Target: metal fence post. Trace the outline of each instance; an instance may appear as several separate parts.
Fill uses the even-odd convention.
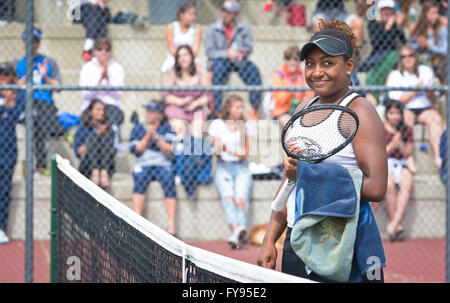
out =
[[[33,170],[34,172],[33,163],[33,98],[34,91],[33,88],[33,65],[34,61],[33,48],[33,34],[34,12],[34,0],[27,0],[26,7],[26,105],[25,109],[26,123],[26,211],[25,220],[26,232],[25,239],[26,237],[25,262],[25,282],[29,283],[33,282]]]

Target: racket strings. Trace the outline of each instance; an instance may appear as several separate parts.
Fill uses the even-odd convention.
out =
[[[299,158],[307,158],[314,159],[330,153],[335,149],[346,142],[346,141],[353,133],[357,125],[355,118],[350,114],[341,110],[331,109],[323,109],[309,112],[300,117],[298,121],[294,121],[286,131],[284,144],[286,149],[293,155],[295,155]]]

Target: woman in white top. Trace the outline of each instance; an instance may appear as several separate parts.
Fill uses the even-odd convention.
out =
[[[247,126],[243,115],[244,103],[240,96],[231,95],[226,101],[222,109],[221,118],[213,121],[209,128],[209,134],[213,140],[213,145],[218,154],[218,161],[214,177],[214,182],[219,193],[227,220],[232,230],[232,234],[229,238],[229,243],[232,249],[239,248],[241,244],[245,242],[247,234],[246,227],[246,220],[249,204],[249,199],[252,182],[252,175],[249,169],[247,159],[249,152],[250,137],[254,135],[252,128]]]
[[[125,71],[122,65],[113,59],[111,54],[112,50],[112,46],[110,40],[106,38],[102,38],[97,40],[94,46],[94,51],[95,57],[90,61],[84,64],[81,70],[79,80],[79,85],[84,86],[97,86],[101,85],[120,86],[125,85]],[[92,100],[97,99],[102,101],[106,106],[106,110],[112,124],[119,125],[123,122],[124,117],[123,108],[120,99],[122,95],[122,91],[112,90],[89,90],[87,91],[81,91],[80,93],[84,101],[81,108],[82,112],[88,107]]]
[[[434,153],[434,162],[437,168],[440,168],[442,161],[439,152],[440,137],[442,133],[442,120],[440,114],[434,107],[434,103],[438,96],[438,92],[416,91],[390,91],[388,95],[390,99],[397,100],[405,105],[404,116],[406,125],[413,127],[415,123],[424,124],[428,127],[429,140]],[[404,86],[408,87],[411,86],[428,87],[436,85],[436,80],[432,69],[425,65],[419,64],[417,53],[412,46],[406,45],[399,50],[399,56],[400,60],[399,69],[391,72],[388,77],[386,83],[387,87]]]
[[[360,122],[358,131],[351,144],[335,155],[329,157],[325,161],[338,164],[346,168],[359,168],[363,174],[360,209],[365,208],[365,214],[370,215],[369,201],[379,202],[383,200],[386,191],[387,181],[387,159],[383,125],[374,107],[364,98],[356,94],[351,94],[349,85],[355,62],[353,57],[356,46],[356,38],[350,27],[341,20],[321,22],[321,30],[312,36],[309,43],[305,44],[301,51],[300,60],[305,62],[305,78],[308,85],[318,96],[313,103],[306,100],[298,106],[297,111],[307,106],[315,106],[321,104],[339,104],[347,106],[358,115]],[[318,281],[327,281],[316,273],[307,269],[304,262],[296,255],[290,243],[290,234],[294,225],[296,192],[293,191],[286,206],[279,212],[272,211],[270,220],[260,253],[257,260],[258,265],[268,268],[275,269],[278,252],[275,243],[287,227],[286,239],[284,243],[282,263],[282,272]],[[381,239],[378,234],[371,238],[370,246],[366,241],[368,234],[360,235],[359,246],[355,240],[355,250],[378,257],[380,262],[376,266],[376,270],[379,274],[377,278],[371,276],[354,257],[349,282],[383,282],[384,252],[382,248]],[[281,185],[288,179],[296,181],[297,165],[298,161],[292,158],[285,158],[284,163],[285,172]],[[358,220],[358,227],[374,223],[363,219],[360,212]]]
[[[166,30],[166,42],[168,53],[166,58],[161,68],[162,73],[166,73],[168,71],[174,66],[175,62],[174,58],[177,48],[182,45],[189,45],[192,49],[196,59],[198,56],[201,43],[201,29],[200,25],[195,23],[196,15],[196,10],[194,4],[190,3],[185,3],[179,7],[177,14],[177,20],[167,25]]]

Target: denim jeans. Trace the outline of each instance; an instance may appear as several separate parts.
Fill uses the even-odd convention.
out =
[[[255,64],[248,60],[245,60],[239,63],[234,63],[227,59],[215,59],[212,64],[213,72],[213,85],[222,85],[226,84],[230,76],[231,72],[237,72],[239,76],[244,82],[247,85],[261,85],[262,83],[260,73],[258,69]],[[250,102],[253,107],[257,109],[261,101],[261,92],[256,92],[254,91],[250,93]],[[222,92],[214,92],[214,112],[216,113],[220,110],[222,101]]]
[[[249,205],[249,199],[251,187],[253,182],[251,173],[249,169],[247,161],[243,162],[228,162],[218,161],[214,177],[214,182],[219,193],[227,221],[230,225],[235,224],[245,226],[246,222]],[[238,203],[242,198],[244,201],[244,205],[243,209],[238,207]]]

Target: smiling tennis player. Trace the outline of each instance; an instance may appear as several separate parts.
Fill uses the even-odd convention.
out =
[[[345,22],[337,20],[328,22],[322,21],[319,31],[313,35],[308,43],[303,46],[300,56],[300,60],[305,62],[305,75],[307,84],[313,89],[317,96],[312,100],[302,102],[297,108],[297,112],[306,107],[324,104],[333,104],[346,106],[355,112],[359,118],[360,123],[359,128],[352,142],[339,152],[323,161],[338,164],[345,168],[358,168],[363,172],[363,177],[360,199],[360,208],[351,271],[348,282],[383,282],[383,267],[385,267],[385,257],[380,235],[377,227],[368,201],[378,202],[383,200],[386,191],[387,181],[387,159],[383,125],[374,107],[364,98],[350,91],[350,76],[354,68],[355,36]],[[333,282],[311,271],[293,250],[290,241],[291,233],[295,217],[296,192],[294,189],[290,195],[287,203],[281,212],[272,211],[269,224],[257,262],[261,266],[274,269],[276,264],[277,251],[274,245],[287,226],[288,228],[284,244],[282,260],[282,272],[321,282]],[[297,180],[296,170],[297,160],[287,157],[284,161],[285,172],[281,185],[286,179]],[[361,230],[370,231],[365,233]]]

